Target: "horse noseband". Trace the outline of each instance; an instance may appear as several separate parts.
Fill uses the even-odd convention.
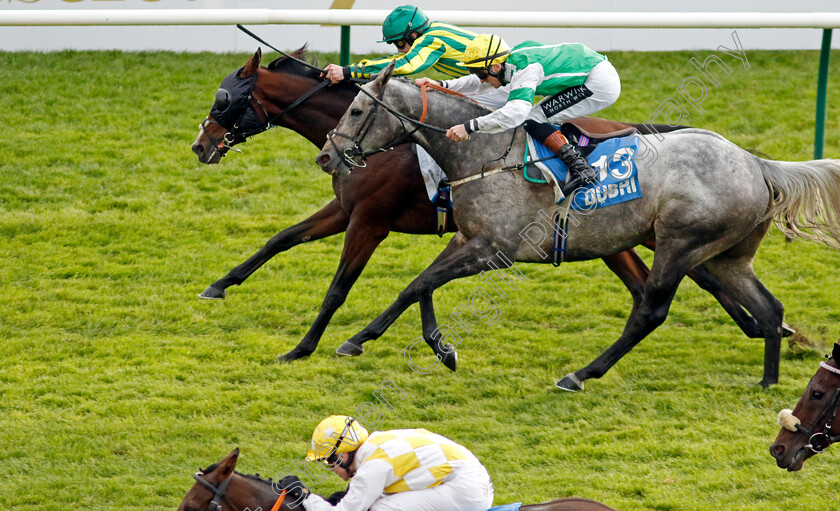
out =
[[[358,142],[351,136],[338,132],[334,129],[327,134],[327,139],[331,145],[336,154],[340,155],[343,161],[351,170],[356,167],[366,168],[366,159],[367,155],[362,151]],[[347,139],[352,143],[352,147],[347,148],[343,152],[338,149],[334,139],[337,136]],[[361,160],[359,163],[353,158],[361,156]]]

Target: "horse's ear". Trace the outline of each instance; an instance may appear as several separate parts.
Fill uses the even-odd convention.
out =
[[[239,453],[239,449],[235,448],[231,453],[220,462],[216,470],[218,476],[217,483],[220,483],[229,477],[234,472],[238,458]]]
[[[832,357],[834,358],[835,362],[836,363],[840,364],[840,343],[835,343],[833,348]]]
[[[260,65],[261,57],[261,48],[258,47],[254,55],[248,62],[241,70],[237,76],[242,79],[247,78],[251,76],[256,73]]]
[[[379,73],[373,83],[374,90],[378,91],[385,86],[392,76],[395,68],[395,61],[392,61],[384,70]]]

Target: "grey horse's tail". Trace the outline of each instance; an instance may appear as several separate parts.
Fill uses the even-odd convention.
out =
[[[786,162],[761,160],[762,172],[772,194],[773,200],[765,218],[772,218],[777,227],[788,237],[822,242],[835,248],[840,248],[840,160],[825,159],[803,162]]]

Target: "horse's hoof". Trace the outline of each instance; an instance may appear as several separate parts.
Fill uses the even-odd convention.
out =
[[[783,338],[792,336],[797,332],[794,328],[783,322],[782,325],[782,335],[781,335]]]
[[[570,373],[564,377],[560,380],[556,382],[555,386],[560,389],[566,391],[574,392],[575,391],[581,391],[584,389],[583,382],[576,377],[574,373]]]
[[[458,356],[456,351],[453,349],[447,352],[443,352],[443,354],[438,354],[439,359],[442,364],[446,367],[455,373],[457,362]]]
[[[759,384],[762,388],[766,389],[772,385],[778,384],[778,380],[772,381],[770,381],[766,379],[762,379],[759,383]]]
[[[210,286],[202,292],[199,297],[203,299],[209,299],[220,300],[226,298],[226,292],[224,289],[220,289]]]
[[[354,343],[350,341],[345,341],[335,352],[340,355],[351,356],[358,356],[363,353],[364,349],[361,345]]]
[[[294,361],[303,358],[307,357],[312,353],[293,349],[293,350],[283,355],[278,355],[274,361],[280,363],[285,363]]]

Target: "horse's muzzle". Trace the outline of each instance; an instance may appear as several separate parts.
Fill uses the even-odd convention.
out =
[[[319,153],[316,157],[316,162],[327,174],[342,176],[350,174],[351,170],[342,157],[336,157],[336,155],[332,148],[326,148]]]
[[[192,150],[197,156],[200,163],[207,164],[215,164],[219,162],[224,155],[222,150],[215,149],[210,145],[197,140],[192,146]]]
[[[770,454],[776,461],[777,466],[790,472],[801,470],[805,461],[809,456],[810,452],[805,446],[789,449],[782,443],[777,441],[772,444],[769,449]]]

